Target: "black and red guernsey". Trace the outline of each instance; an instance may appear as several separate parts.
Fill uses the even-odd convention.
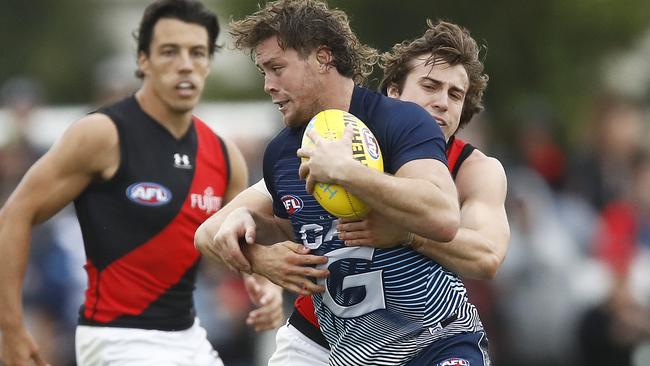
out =
[[[476,148],[472,145],[462,140],[452,136],[447,143],[446,154],[448,161],[448,167],[451,174],[454,180],[455,180],[458,172],[462,164],[471,154]]]
[[[85,301],[80,310],[80,324],[88,325],[167,330],[179,330],[188,328],[194,323],[195,313],[192,296],[200,254],[193,245],[194,232],[201,223],[221,207],[229,176],[227,151],[221,139],[206,125],[195,116],[185,136],[175,139],[166,129],[143,111],[133,96],[97,111],[110,117],[117,127],[120,144],[120,166],[111,180],[91,184],[74,202],[82,232],[87,258],[88,287],[85,293]]]

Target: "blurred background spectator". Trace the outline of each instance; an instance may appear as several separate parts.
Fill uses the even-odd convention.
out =
[[[397,42],[421,34],[427,18],[443,18],[463,25],[488,46],[486,69],[490,77],[485,111],[460,135],[504,163],[509,183],[507,207],[512,233],[509,253],[494,281],[468,283],[469,295],[479,308],[489,334],[494,364],[503,366],[650,365],[650,128],[650,3],[646,0],[552,0],[540,2],[501,0],[479,3],[469,0],[453,1],[329,0],[329,4],[345,9],[361,39],[384,51]],[[75,120],[99,105],[130,94],[136,88],[134,42],[128,40],[148,0],[56,1],[0,1],[0,42],[7,51],[0,60],[0,202],[4,202],[28,167]],[[70,207],[34,233],[25,291],[26,315],[37,341],[53,365],[74,365],[72,336],[85,283],[83,246],[76,221]],[[233,51],[226,31],[218,42],[226,47],[217,53],[205,95],[197,113],[218,132],[238,143],[248,162],[252,183],[261,177],[261,158],[265,144],[282,126],[276,109],[262,92],[262,80],[248,55]],[[228,366],[263,365],[274,346],[274,332],[256,334],[244,325],[245,316],[250,306],[238,275],[204,263],[195,297],[197,308],[212,341]],[[225,29],[229,20],[256,10],[257,0],[205,0],[206,4],[216,10]],[[375,71],[370,86],[377,84],[380,70]],[[292,295],[286,295],[290,307]]]

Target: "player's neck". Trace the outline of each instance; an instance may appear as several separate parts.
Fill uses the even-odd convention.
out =
[[[176,138],[178,139],[184,136],[191,124],[192,110],[181,112],[174,111],[152,92],[143,86],[141,89],[136,92],[135,97],[142,110],[160,124]]]
[[[354,89],[354,84],[353,79],[342,76],[337,74],[337,75],[326,81],[326,90],[331,91],[322,94],[324,99],[321,100],[324,108],[322,109],[337,109],[347,111],[349,111],[352,96]]]

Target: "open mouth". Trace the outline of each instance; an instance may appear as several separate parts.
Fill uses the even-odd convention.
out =
[[[193,94],[196,89],[196,86],[192,83],[188,81],[185,81],[178,83],[175,88],[178,91],[183,95]]]
[[[275,101],[274,104],[276,104],[278,106],[278,110],[281,112],[285,111],[288,103],[290,101],[286,100],[282,100],[284,101]]]

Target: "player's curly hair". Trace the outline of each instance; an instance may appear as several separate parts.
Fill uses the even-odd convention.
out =
[[[488,75],[484,73],[484,65],[479,56],[481,49],[487,49],[483,44],[480,48],[471,36],[468,30],[455,24],[439,20],[435,25],[431,20],[427,19],[428,28],[423,36],[412,41],[406,41],[396,44],[392,49],[381,56],[380,65],[384,70],[384,75],[380,85],[381,92],[387,95],[387,89],[391,84],[396,86],[401,94],[407,76],[413,67],[412,60],[419,56],[431,54],[432,56],[425,62],[432,65],[439,62],[445,62],[451,65],[462,64],[466,71],[469,79],[469,87],[466,94],[459,125],[459,129],[465,126],[472,118],[476,114],[483,110],[483,95],[488,83]]]
[[[234,46],[238,49],[253,49],[263,41],[273,36],[277,36],[280,46],[284,49],[292,48],[296,50],[301,57],[305,57],[312,51],[322,46],[329,47],[334,57],[333,65],[341,75],[352,78],[358,84],[363,83],[372,71],[379,58],[378,53],[375,49],[361,43],[351,29],[347,15],[339,9],[330,9],[325,2],[316,0],[280,0],[267,3],[265,7],[241,20],[230,22],[230,33],[234,39]]]

